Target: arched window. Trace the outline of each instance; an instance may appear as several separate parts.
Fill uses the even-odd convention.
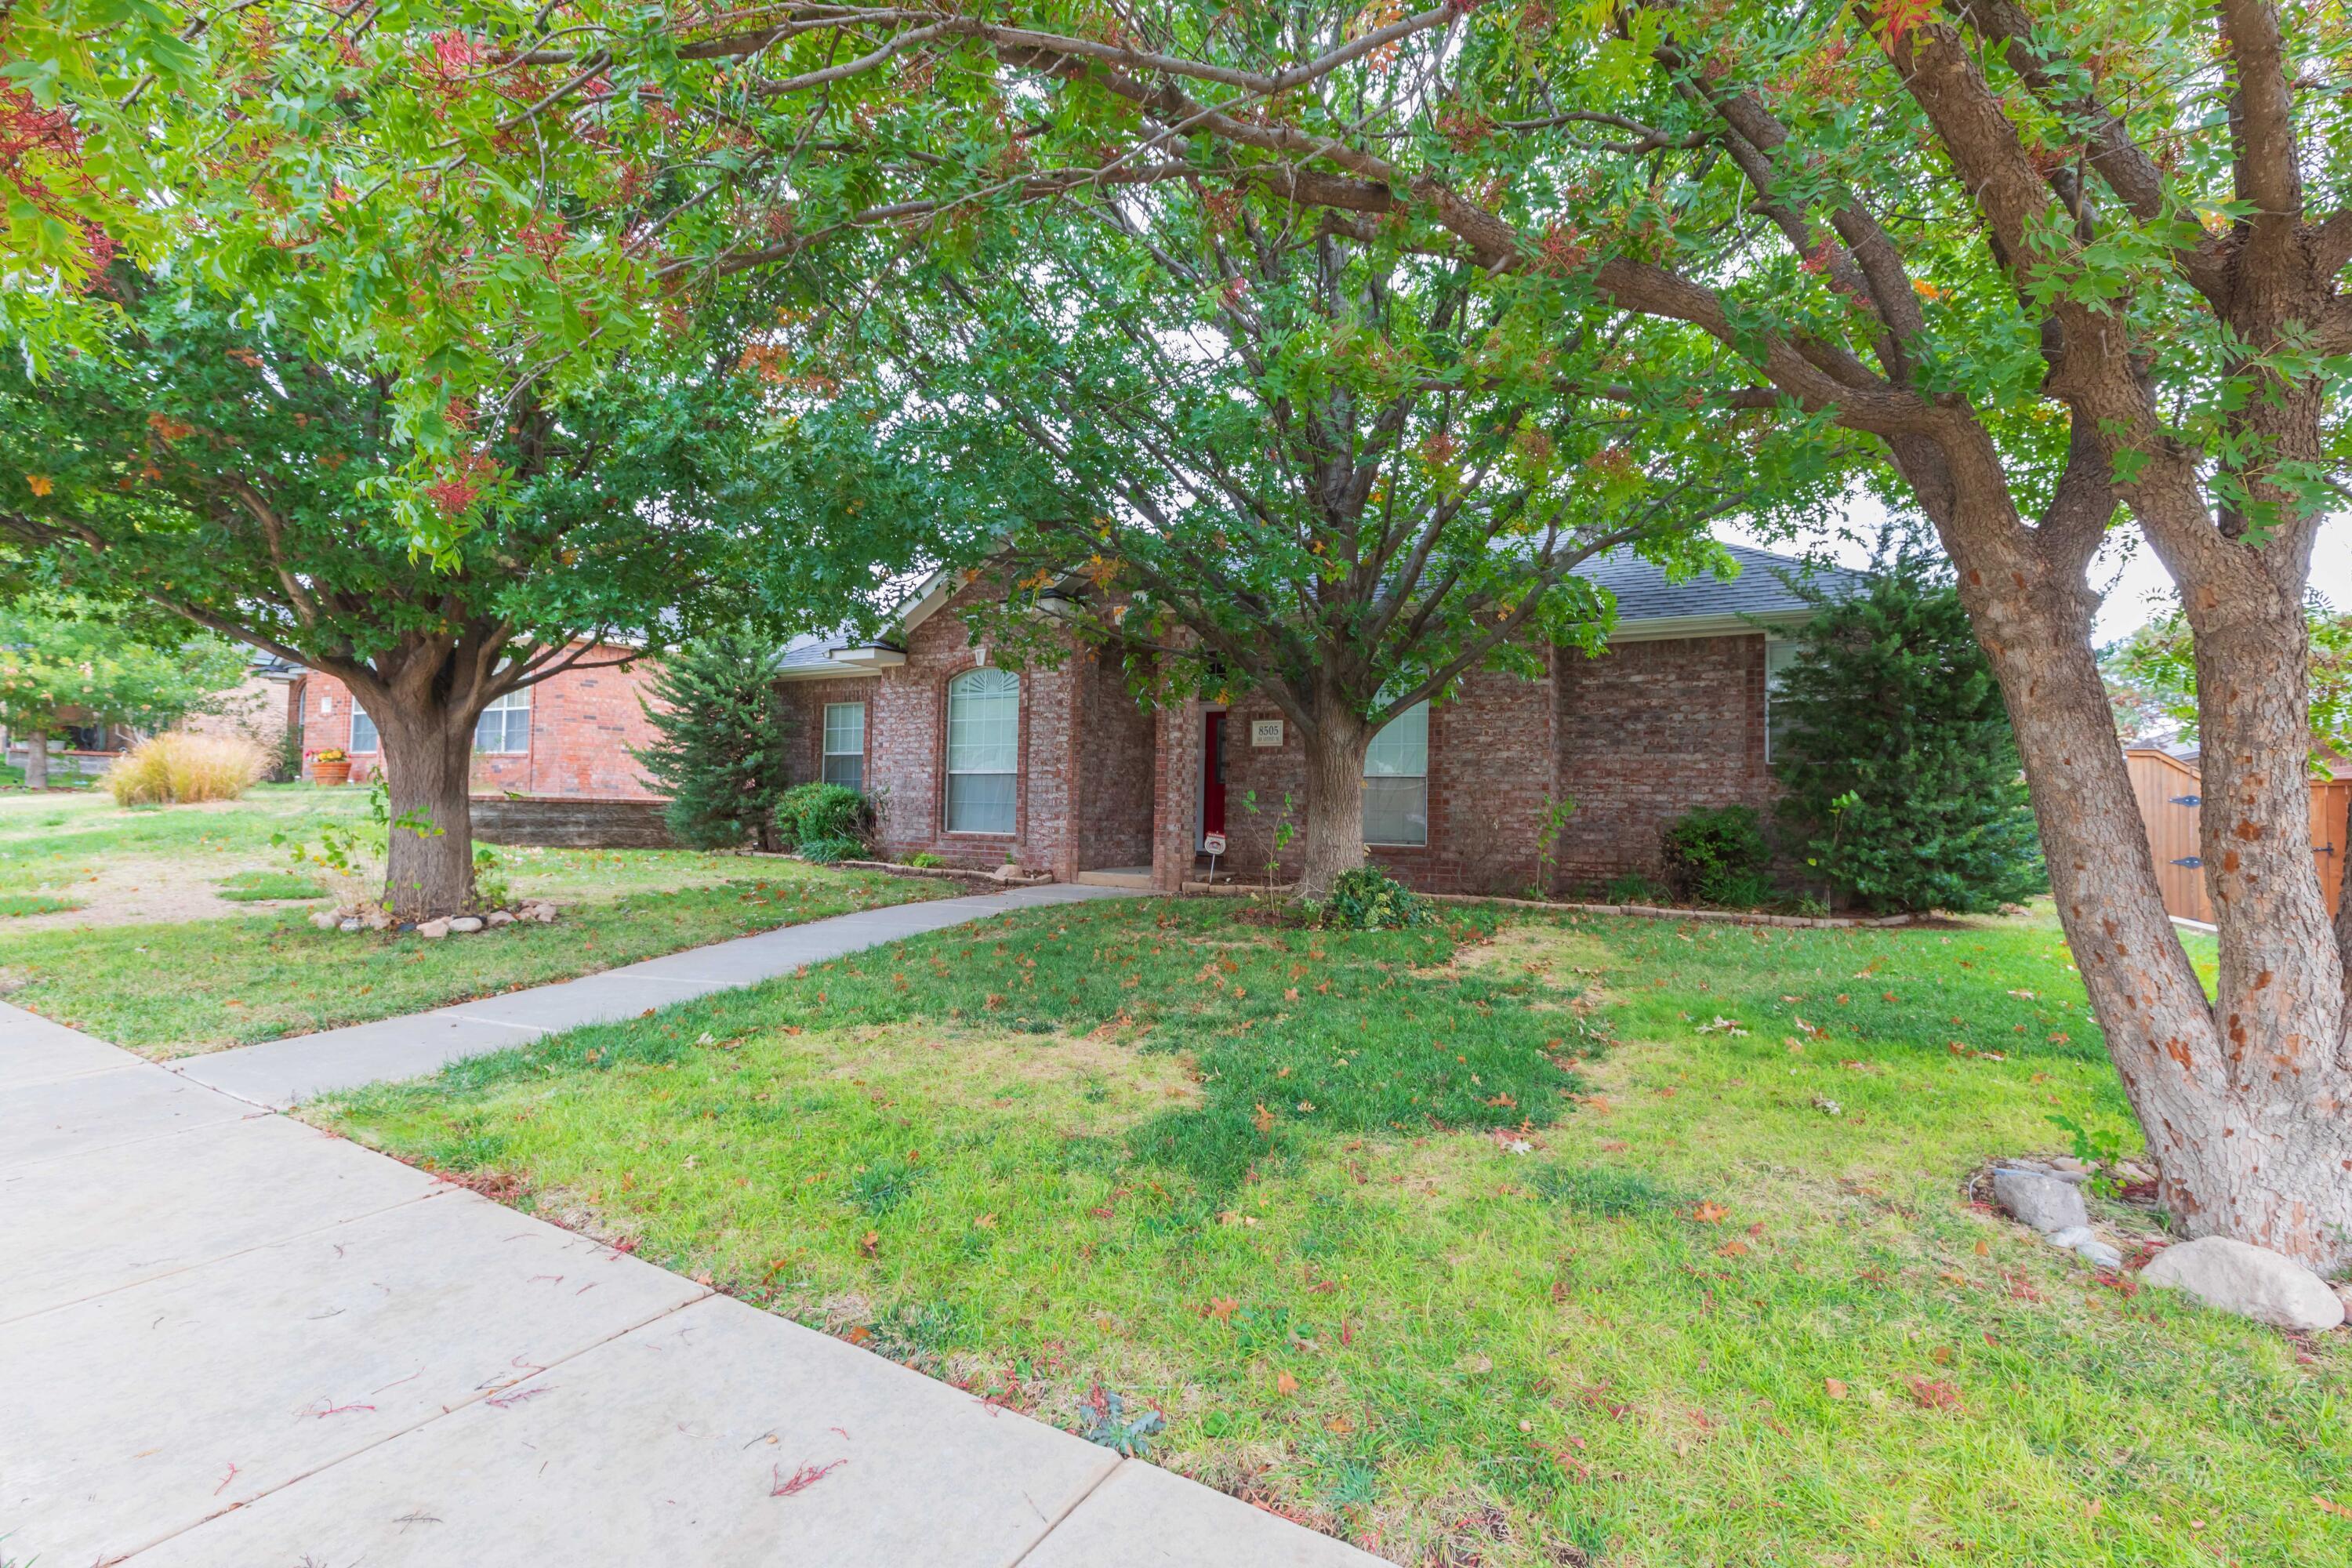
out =
[[[1369,845],[1424,847],[1428,841],[1427,782],[1427,739],[1428,704],[1424,700],[1402,712],[1373,737],[1366,755],[1363,807],[1363,834]]]
[[[1011,671],[984,667],[958,675],[948,686],[948,717],[946,827],[949,832],[1008,835],[1014,833],[1019,747],[1020,679]]]

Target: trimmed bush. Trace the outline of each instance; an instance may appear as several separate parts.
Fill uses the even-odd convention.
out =
[[[1745,805],[1694,810],[1668,824],[1661,832],[1662,867],[1671,890],[1678,899],[1717,904],[1748,906],[1768,900],[1775,893],[1768,873],[1769,852],[1758,812]]]
[[[782,844],[810,858],[810,847],[830,841],[843,841],[850,845],[849,857],[861,853],[874,824],[871,804],[857,792],[838,784],[814,783],[797,785],[783,793],[774,811],[777,832]]]
[[[237,798],[266,773],[269,760],[258,746],[242,737],[169,732],[151,737],[115,761],[105,776],[106,785],[118,805],[186,804]]]
[[[1361,867],[1339,874],[1328,897],[1315,906],[1316,923],[1328,928],[1359,931],[1399,929],[1428,923],[1435,919],[1427,902],[1374,867]]]

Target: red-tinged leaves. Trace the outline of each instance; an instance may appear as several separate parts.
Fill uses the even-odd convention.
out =
[[[780,1465],[772,1468],[772,1497],[792,1496],[804,1490],[845,1464],[847,1459],[837,1459],[821,1468],[803,1463],[789,1478],[782,1475]]]
[[[1712,1224],[1722,1222],[1728,1215],[1728,1209],[1711,1201],[1702,1201],[1690,1211],[1689,1217],[1696,1223]]]
[[[1287,1371],[1277,1372],[1275,1385],[1275,1391],[1277,1396],[1287,1397],[1294,1395],[1297,1393],[1299,1386],[1298,1381]]]
[[[1849,1391],[1846,1383],[1835,1378],[1824,1378],[1823,1390],[1827,1397],[1833,1401],[1842,1401],[1846,1398]]]
[[[1220,1321],[1229,1321],[1238,1309],[1237,1300],[1230,1298],[1215,1298],[1202,1310],[1205,1316]]]
[[[858,1240],[858,1249],[861,1254],[869,1258],[877,1258],[879,1238],[877,1230],[869,1230]]]
[[[1948,1382],[1914,1375],[1905,1378],[1904,1383],[1912,1398],[1921,1408],[1930,1410],[1958,1410],[1961,1405],[1960,1396],[1956,1387]]]

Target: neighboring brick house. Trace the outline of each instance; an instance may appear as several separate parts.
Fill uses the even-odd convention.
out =
[[[500,698],[478,721],[472,780],[475,794],[607,800],[656,799],[630,752],[648,746],[656,738],[639,700],[640,689],[651,676],[651,665],[624,664],[569,669]],[[382,764],[375,728],[341,679],[311,669],[292,683],[288,698],[289,721],[301,729],[305,753],[335,746],[352,754],[354,779],[369,778]],[[625,657],[626,648],[591,654],[591,659]]]
[[[1223,865],[1255,875],[1273,857],[1280,822],[1302,815],[1304,753],[1295,729],[1263,698],[1143,710],[1127,692],[1123,674],[1079,651],[1055,669],[1005,670],[971,639],[956,606],[972,592],[934,584],[877,642],[805,638],[786,652],[782,669],[798,779],[830,778],[862,789],[877,800],[881,849],[897,856],[923,850],[969,868],[1014,861],[1062,878],[1142,882],[1171,890],[1193,875],[1204,834],[1222,831],[1230,842]],[[1542,678],[1474,673],[1453,699],[1404,714],[1375,739],[1367,768],[1366,829],[1374,859],[1407,883],[1430,890],[1520,891],[1538,880],[1538,842],[1553,800],[1576,802],[1554,848],[1553,892],[1656,867],[1660,826],[1693,807],[1770,803],[1769,687],[1787,645],[1766,629],[1801,623],[1812,608],[1782,577],[1801,563],[1736,546],[1741,576],[1669,584],[1657,568],[1622,552],[1598,562],[1585,574],[1617,595],[1620,619],[1601,657],[1548,647]],[[1837,592],[1859,580],[1833,568],[1816,580]]]

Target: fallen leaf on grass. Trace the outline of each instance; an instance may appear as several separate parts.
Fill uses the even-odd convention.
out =
[[[878,1230],[870,1230],[859,1239],[858,1249],[862,1255],[872,1259],[878,1255]]]
[[[1905,1384],[1914,1401],[1926,1410],[1958,1409],[1961,1401],[1957,1388],[1948,1382],[1914,1375],[1905,1379]]]
[[[1825,1395],[1834,1401],[1842,1401],[1847,1396],[1848,1385],[1841,1380],[1834,1378],[1825,1378],[1823,1385]]]
[[[1353,1423],[1345,1415],[1339,1415],[1331,1418],[1325,1423],[1326,1429],[1337,1436],[1348,1436],[1352,1434],[1354,1430]]]
[[[1255,1104],[1253,1124],[1261,1134],[1269,1133],[1274,1125],[1275,1120],[1274,1116],[1262,1102]]]
[[[1702,1201],[1691,1210],[1689,1217],[1696,1222],[1707,1224],[1717,1223],[1727,1217],[1729,1210],[1710,1201]]]
[[[2342,1518],[2352,1519],[2352,1507],[2336,1501],[2326,1496],[2315,1495],[2313,1499],[2315,1505],[2324,1511]]]
[[[1276,1392],[1278,1396],[1287,1397],[1296,1394],[1299,1386],[1297,1380],[1286,1371],[1278,1372],[1276,1381]]]
[[[1227,1298],[1213,1299],[1211,1303],[1204,1310],[1206,1316],[1221,1321],[1230,1320],[1238,1309],[1237,1300]]]

